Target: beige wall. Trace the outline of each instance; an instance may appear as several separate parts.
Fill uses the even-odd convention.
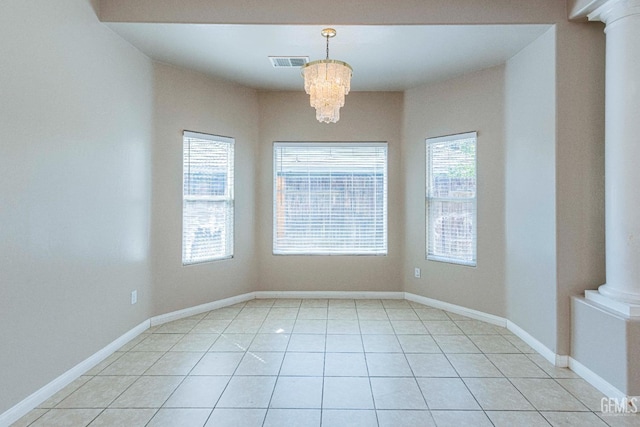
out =
[[[563,22],[556,26],[507,62],[506,73],[507,256],[507,294],[508,318],[517,324],[557,354],[566,355],[570,353],[571,329],[570,297],[604,283],[604,40],[601,24],[588,25]]]
[[[0,7],[0,174],[0,358],[0,414],[149,317],[150,311],[149,232],[153,91],[151,62],[98,21],[90,3],[82,0],[5,0]],[[130,306],[130,291],[138,289],[139,303]]]
[[[258,192],[257,227],[257,243],[260,263],[257,284],[257,290],[294,291],[402,291],[402,282],[400,276],[402,241],[402,172],[400,167],[401,139],[402,93],[379,93],[353,92],[348,95],[338,123],[330,125],[316,122],[314,109],[309,106],[308,96],[301,92],[260,92],[260,137],[258,177],[255,184]],[[273,144],[278,141],[388,141],[388,256],[276,256],[272,255],[273,187]]]
[[[524,1],[502,0],[481,1],[475,0],[459,0],[447,2],[441,0],[397,1],[378,0],[338,2],[334,0],[272,0],[268,2],[258,2],[254,0],[236,0],[232,2],[212,2],[208,0],[165,0],[161,2],[154,0],[100,0],[101,18],[104,22],[162,22],[243,24],[247,23],[268,24],[317,24],[322,25],[363,24],[461,24],[548,23],[552,21],[565,20],[567,15],[565,2],[561,0],[530,0]]]
[[[557,325],[556,294],[557,281],[556,261],[556,129],[555,28],[551,28],[535,41],[506,62],[505,80],[506,198],[506,279],[507,317],[552,350],[556,350]]]
[[[504,66],[498,66],[440,83],[410,90],[405,93],[404,120],[403,178],[405,182],[404,202],[406,211],[404,224],[405,244],[405,255],[402,273],[405,291],[501,316],[506,315],[504,281],[504,203],[504,125],[503,106]],[[478,230],[477,267],[470,267],[447,263],[425,260],[425,232],[425,138],[460,133],[477,130],[478,182],[478,203],[477,226]],[[414,267],[421,267],[421,279],[414,278]]]
[[[258,94],[253,90],[210,78],[184,69],[154,63],[156,92],[155,105],[155,133],[153,157],[153,201],[151,238],[154,293],[153,315],[157,315],[253,291],[255,286],[257,258],[254,242],[256,162],[258,134]],[[183,129],[235,138],[235,215],[234,258],[187,266],[182,266],[181,250],[182,234],[182,137]]]
[[[333,126],[316,123],[304,93],[259,93],[150,61],[96,20],[94,8],[99,3],[106,20],[137,16],[147,20],[200,19],[209,22],[263,23],[424,24],[555,23],[555,209],[556,281],[543,287],[557,305],[555,322],[519,325],[560,354],[569,353],[569,296],[604,283],[603,174],[604,38],[601,24],[568,24],[564,2],[549,0],[446,3],[436,0],[420,2],[371,2],[364,14],[358,1],[342,8],[325,7],[310,16],[306,2],[287,0],[259,4],[251,0],[225,3],[224,10],[205,0],[152,1],[98,0],[23,1],[4,0],[0,17],[0,95],[0,315],[0,335],[7,350],[0,352],[0,414],[150,316],[254,290],[355,290],[408,291],[508,317],[530,301],[513,295],[508,268],[486,250],[505,254],[504,242],[484,238],[476,270],[424,262],[424,138],[454,131],[479,130],[479,153],[492,169],[479,168],[481,190],[492,204],[478,203],[485,222],[479,236],[499,236],[497,207],[509,203],[505,190],[504,152],[510,141],[496,131],[513,119],[497,116],[501,98],[518,100],[497,84],[502,73],[507,81],[515,75],[499,67],[431,86],[400,93],[351,93],[340,122]],[[385,257],[274,257],[271,253],[271,143],[277,140],[385,140],[389,142],[389,255]],[[236,259],[185,268],[180,265],[181,132],[184,128],[236,137],[236,187],[252,190],[236,193]],[[482,120],[472,118],[470,109],[461,102],[465,95],[472,99]],[[422,280],[412,279],[414,263],[424,264]],[[449,110],[439,111],[422,95],[440,100]],[[474,285],[470,287],[443,279],[450,274]],[[140,302],[129,305],[129,294],[137,288]],[[456,129],[466,123],[476,129]]]
[[[154,0],[140,0],[133,4],[126,0],[100,0],[101,18],[106,22],[172,22],[294,24],[323,24],[330,22],[336,25],[469,24],[555,24],[556,132],[555,174],[556,180],[556,266],[556,279],[554,284],[557,326],[553,332],[546,331],[544,341],[561,354],[568,354],[570,339],[569,296],[597,287],[604,280],[603,177],[602,161],[604,88],[604,38],[601,24],[579,24],[568,22],[567,16],[590,4],[592,0],[535,0],[524,2],[514,2],[510,0],[494,0],[487,2],[464,0],[455,4],[433,0],[418,2],[397,2],[375,1],[368,3],[364,14],[358,1],[335,8],[335,2],[325,0],[315,14],[308,14],[308,2],[280,0],[262,4],[249,0],[225,3],[223,8],[204,0],[168,0],[159,5]]]
[[[589,13],[606,2],[606,0],[567,0],[567,10],[569,19],[573,19],[581,21],[585,21],[588,19],[585,15]]]
[[[605,282],[604,178],[604,140],[605,48],[604,25],[600,23],[565,23],[556,27],[556,194],[557,266],[558,354],[570,354],[570,297],[583,294],[585,289],[595,289]]]

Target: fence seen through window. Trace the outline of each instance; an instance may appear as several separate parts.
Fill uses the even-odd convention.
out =
[[[303,254],[382,255],[387,253],[387,143],[275,143],[274,148],[274,233],[273,249],[275,254]]]
[[[476,132],[426,139],[426,226],[427,231],[426,242],[427,259],[475,266],[477,249],[477,215],[476,202],[477,198],[476,145],[477,137]]]

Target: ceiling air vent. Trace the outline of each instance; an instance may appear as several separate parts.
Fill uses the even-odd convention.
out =
[[[293,57],[289,56],[285,57],[281,56],[268,56],[274,68],[298,68],[304,65],[309,62],[309,58],[305,56],[295,56]]]

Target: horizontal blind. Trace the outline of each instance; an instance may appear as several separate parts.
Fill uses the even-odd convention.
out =
[[[387,143],[274,143],[274,217],[273,248],[274,254],[357,255],[383,255],[387,253]]]
[[[233,253],[234,202],[233,186],[234,180],[234,139],[185,131],[183,137],[183,220],[182,261],[184,265],[231,257]]]
[[[443,261],[476,266],[477,233],[476,216],[477,175],[476,170],[476,132],[426,139],[427,180],[426,185],[427,239],[427,259]]]

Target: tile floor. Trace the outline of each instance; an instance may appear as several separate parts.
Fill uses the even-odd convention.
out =
[[[640,426],[640,416],[606,416],[599,411],[602,394],[568,369],[554,367],[508,330],[465,317],[404,300],[258,299],[150,328],[13,425],[18,426],[178,426],[182,427],[267,426],[456,426]]]

